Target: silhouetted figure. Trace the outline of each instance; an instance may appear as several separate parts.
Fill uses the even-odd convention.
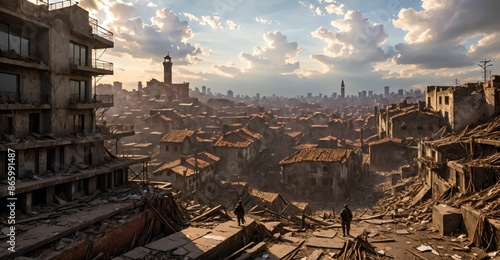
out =
[[[341,223],[343,234],[344,238],[346,235],[346,230],[349,237],[350,233],[349,235],[350,228],[350,224],[352,220],[353,216],[351,210],[349,209],[347,204],[345,204],[343,209],[342,209],[340,213]]]
[[[237,217],[238,226],[240,226],[240,223],[243,224],[247,223],[246,222],[244,218],[245,212],[242,202],[240,199],[237,205],[234,210],[234,213]]]

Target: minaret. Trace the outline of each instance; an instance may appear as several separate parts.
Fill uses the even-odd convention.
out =
[[[163,67],[164,65],[164,83],[170,87],[172,86],[172,65],[171,58],[168,53],[164,58]]]
[[[341,99],[344,99],[345,97],[345,85],[343,80],[342,79],[341,86]]]

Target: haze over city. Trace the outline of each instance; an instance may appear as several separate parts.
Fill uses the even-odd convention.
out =
[[[114,76],[105,78],[102,83],[111,83],[116,80],[122,81],[126,89],[137,88],[137,82],[162,77],[162,67],[158,66],[165,54],[170,53],[174,67],[174,82],[190,82],[190,88],[208,86],[213,92],[226,93],[227,89],[239,94],[254,95],[258,92],[264,95],[276,94],[286,96],[304,95],[308,92],[328,95],[339,91],[341,79],[346,82],[346,95],[355,95],[362,89],[382,93],[385,84],[394,89],[423,88],[427,85],[444,85],[481,81],[482,71],[477,65],[480,60],[497,59],[499,38],[498,28],[500,17],[494,13],[500,8],[500,2],[492,0],[468,1],[436,0],[420,1],[337,1],[331,0],[303,1],[275,0],[265,1],[225,0],[208,1],[82,0],[78,4],[99,19],[100,23],[114,33],[115,48],[106,51],[103,57],[116,65]]]

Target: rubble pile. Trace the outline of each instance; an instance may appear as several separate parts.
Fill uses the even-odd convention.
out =
[[[365,231],[363,234],[358,236],[353,240],[347,240],[345,246],[340,253],[338,259],[368,259],[366,260],[375,259],[380,259],[379,254],[371,244],[367,240],[367,235]]]

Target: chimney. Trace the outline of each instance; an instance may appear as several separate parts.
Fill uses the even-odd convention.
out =
[[[180,161],[181,165],[186,163],[186,158],[183,154],[181,157],[180,155]]]

